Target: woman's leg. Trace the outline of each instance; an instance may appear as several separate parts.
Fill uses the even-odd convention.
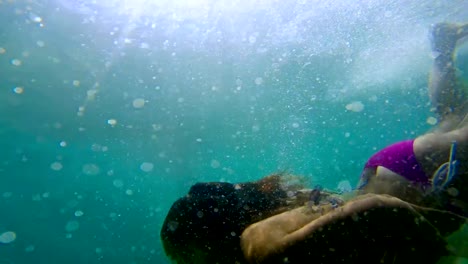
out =
[[[457,43],[461,38],[468,36],[468,24],[461,25],[448,23],[440,23],[433,26],[432,31],[432,48],[435,56],[429,86],[429,93],[432,104],[439,119],[440,132],[452,130],[461,122],[465,115],[468,108],[466,94],[456,77],[455,58],[455,51]]]
[[[462,38],[468,35],[468,25],[459,25],[443,23],[433,26],[432,37],[433,50],[436,54],[429,89],[429,94],[434,108],[439,118],[439,127],[436,133],[431,133],[418,137],[413,144],[413,151],[418,162],[427,176],[432,177],[440,166],[448,161],[450,157],[452,141],[457,141],[457,150],[455,159],[460,162],[457,168],[458,174],[468,174],[468,126],[459,126],[468,108],[467,99],[462,87],[457,83],[454,56],[457,42]],[[363,193],[369,192],[390,194],[417,204],[424,204],[433,200],[427,198],[426,192],[420,193],[421,189],[403,177],[385,168],[380,167],[371,170],[365,169],[362,177],[360,186]],[[465,188],[468,194],[468,183]]]

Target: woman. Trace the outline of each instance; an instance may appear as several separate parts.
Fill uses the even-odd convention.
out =
[[[468,24],[462,25],[439,23],[432,28],[432,48],[436,56],[429,86],[429,94],[435,111],[439,118],[439,125],[436,130],[413,140],[402,141],[387,147],[373,155],[366,164],[362,174],[357,196],[335,208],[325,203],[315,207],[306,205],[268,218],[250,225],[241,235],[241,244],[244,256],[251,263],[303,263],[303,258],[318,263],[410,263],[415,262],[436,263],[441,257],[467,253],[455,253],[446,244],[446,237],[456,231],[466,220],[468,213],[468,155],[467,150],[468,142],[467,103],[467,98],[461,84],[457,83],[454,56],[457,42],[468,35]]]
[[[303,184],[292,184],[296,178],[273,175],[255,182],[231,184],[227,183],[200,183],[193,185],[188,194],[174,203],[165,219],[161,232],[161,238],[166,254],[178,263],[402,263],[435,263],[444,256],[457,255],[447,245],[446,237],[456,231],[468,219],[457,212],[467,212],[464,201],[468,201],[468,190],[462,190],[462,186],[468,186],[463,181],[468,178],[466,166],[467,162],[468,126],[463,126],[466,97],[455,81],[455,72],[453,56],[457,41],[468,34],[468,25],[439,24],[433,27],[433,48],[437,55],[434,66],[433,79],[430,85],[431,100],[440,118],[440,124],[437,132],[427,134],[414,140],[404,141],[388,147],[371,157],[365,166],[358,195],[348,200],[334,193],[322,189],[304,190]]]
[[[385,193],[419,204],[437,201],[444,207],[448,206],[459,213],[466,213],[468,208],[464,204],[463,199],[452,199],[460,196],[464,175],[468,173],[468,125],[466,121],[468,101],[462,84],[457,81],[454,55],[457,44],[460,40],[468,35],[468,24],[461,25],[448,23],[440,23],[433,26],[432,31],[432,47],[435,57],[429,88],[429,94],[433,108],[439,118],[439,125],[436,131],[426,134],[415,139],[398,142],[383,149],[372,156],[365,165],[358,188],[362,193]],[[440,196],[447,196],[441,200]]]

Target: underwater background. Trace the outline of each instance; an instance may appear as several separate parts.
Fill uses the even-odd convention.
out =
[[[319,185],[331,189],[355,187],[366,159],[378,149],[398,140],[413,138],[432,128],[435,120],[431,112],[426,88],[432,61],[429,34],[431,24],[443,21],[468,22],[468,1],[455,0],[449,1],[371,0],[367,1],[243,0],[222,1],[208,0],[104,0],[100,1],[68,0],[0,0],[0,263],[168,263],[159,238],[161,225],[172,203],[187,192],[191,185],[199,181],[251,181],[276,172],[286,172],[304,176],[311,186]],[[459,49],[457,62],[462,76],[468,76],[468,44]],[[468,231],[463,230],[453,238],[453,243],[461,252],[468,247]]]

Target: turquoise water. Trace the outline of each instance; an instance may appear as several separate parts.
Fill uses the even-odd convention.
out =
[[[197,181],[250,181],[280,170],[303,175],[313,184],[335,189],[340,181],[349,181],[354,187],[364,163],[375,150],[395,141],[414,137],[432,128],[427,121],[431,116],[426,90],[431,61],[428,31],[430,24],[442,21],[468,21],[468,1],[300,1],[209,1],[108,0],[100,1],[48,0],[26,1],[0,0],[0,232],[15,232],[15,241],[0,244],[0,263],[168,263],[159,240],[159,231],[170,205]],[[459,66],[461,70],[468,69],[466,46],[460,49]]]

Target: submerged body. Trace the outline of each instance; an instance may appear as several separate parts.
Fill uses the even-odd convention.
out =
[[[306,263],[437,263],[441,257],[455,255],[447,243],[447,237],[468,221],[463,215],[467,213],[468,189],[467,161],[468,127],[463,124],[466,99],[456,85],[453,62],[453,54],[457,41],[468,33],[468,27],[449,24],[438,24],[434,30],[434,50],[440,53],[434,65],[436,74],[430,86],[431,99],[440,119],[440,125],[437,132],[427,134],[412,140],[405,140],[389,146],[378,152],[369,159],[363,171],[357,195],[351,198],[316,187],[305,191],[302,184],[288,184],[288,179],[274,175],[255,182],[233,184],[227,183],[198,183],[191,188],[188,194],[174,203],[165,219],[161,232],[161,236],[166,254],[178,263]],[[450,171],[456,172],[452,178]]]
[[[435,195],[448,196],[441,193],[452,188],[452,194],[459,194],[468,191],[462,178],[468,177],[468,123],[464,123],[468,112],[468,99],[462,83],[456,79],[455,54],[457,43],[468,35],[468,24],[461,25],[445,23],[435,24],[432,30],[432,48],[435,55],[429,86],[429,94],[433,108],[437,115],[439,124],[436,130],[411,140],[402,141],[389,146],[374,154],[365,165],[358,188],[362,193],[383,193],[393,195],[411,202],[424,203],[428,199],[432,201]],[[457,201],[455,212],[468,215],[468,206],[463,202]],[[453,207],[453,199],[438,197],[445,201],[441,202],[440,206]],[[449,162],[450,157],[456,155],[457,159]]]

